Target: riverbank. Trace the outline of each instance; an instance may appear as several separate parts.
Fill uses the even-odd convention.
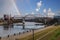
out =
[[[14,35],[9,35],[6,37],[1,38],[1,40],[13,40],[17,39],[22,40],[27,40],[25,39],[29,40],[26,38],[31,36],[32,39],[32,30],[29,30],[31,31],[27,31],[22,33],[12,34]],[[51,26],[41,29],[35,30],[34,33],[37,34],[38,32],[38,34],[43,31],[48,29],[52,30],[49,28],[53,28],[53,26]],[[48,31],[47,30],[47,32],[48,32]]]
[[[43,29],[38,31],[39,30],[35,31],[34,37],[34,40],[36,40],[47,33],[51,31],[52,31],[52,28],[54,31],[54,26],[51,26],[47,27]],[[33,35],[29,35],[24,38],[20,38],[19,40],[33,40]],[[55,28],[56,28],[56,27],[55,26]]]

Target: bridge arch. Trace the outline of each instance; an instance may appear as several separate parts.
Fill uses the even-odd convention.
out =
[[[27,14],[29,15],[25,15],[25,18],[30,17],[32,18],[33,16],[35,19],[36,16],[32,14]]]

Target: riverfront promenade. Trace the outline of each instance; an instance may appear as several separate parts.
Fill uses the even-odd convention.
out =
[[[1,38],[1,40],[20,40],[30,35],[32,35],[32,30],[22,33],[19,33],[11,35],[9,35],[5,37]],[[54,28],[54,26],[50,26],[42,29],[35,30],[34,33],[37,33],[51,28]]]

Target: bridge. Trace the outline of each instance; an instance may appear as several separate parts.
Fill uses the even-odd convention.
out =
[[[16,16],[9,18],[8,16],[7,19],[4,17],[3,24],[6,24],[4,25],[8,24],[9,25],[15,23],[22,23],[23,29],[25,28],[25,22],[31,22],[42,23],[46,25],[49,24],[47,25],[53,24],[56,20],[54,18],[46,17],[38,17],[34,15],[33,15],[29,14],[31,15],[21,16]]]
[[[22,23],[24,21],[31,22],[35,22],[44,23],[44,24],[49,21],[52,20],[53,20],[53,18],[47,17],[42,17],[40,16],[38,17],[34,15],[28,14],[30,15],[27,15],[19,17],[18,16],[14,17],[15,20],[19,20],[20,21],[21,19]]]

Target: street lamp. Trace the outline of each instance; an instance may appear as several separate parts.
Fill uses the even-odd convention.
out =
[[[34,31],[35,29],[30,28],[32,29],[28,28],[30,30],[32,30],[32,39],[34,40]]]
[[[32,29],[33,35],[33,40],[34,40],[34,30],[36,29]]]
[[[34,30],[35,30],[40,28],[34,27],[32,28],[26,28],[24,29],[32,30],[32,40],[34,40]]]

